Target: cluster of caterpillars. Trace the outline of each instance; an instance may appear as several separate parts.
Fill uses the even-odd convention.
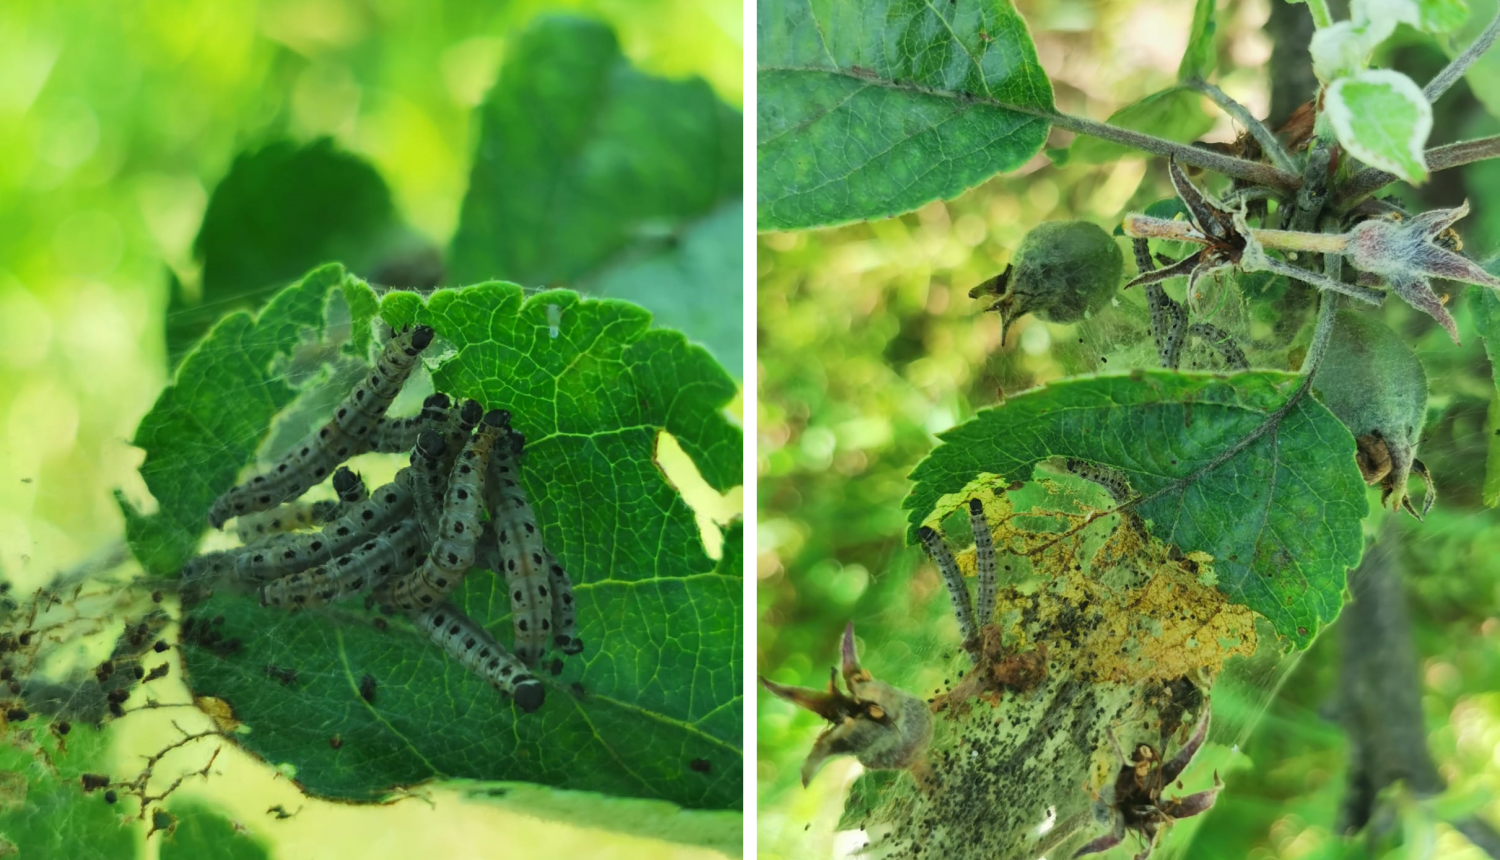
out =
[[[529,670],[550,646],[565,654],[579,654],[572,584],[565,570],[546,547],[519,479],[519,463],[525,442],[503,410],[486,411],[472,399],[456,407],[444,393],[428,397],[417,417],[394,419],[384,416],[434,335],[431,327],[417,326],[393,335],[369,376],[336,408],[333,418],[261,474],[229,490],[212,505],[208,520],[219,529],[232,517],[244,547],[198,556],[182,569],[184,582],[229,580],[257,590],[262,605],[297,610],[357,596],[408,615],[420,629],[460,663],[512,697],[523,711],[533,711],[542,704],[544,686]],[[447,599],[473,567],[487,568],[504,577],[513,612],[515,639],[513,653]],[[369,491],[359,476],[341,464],[354,455],[369,452],[410,453],[410,463],[388,484]],[[330,476],[338,501],[302,502],[300,496]]]

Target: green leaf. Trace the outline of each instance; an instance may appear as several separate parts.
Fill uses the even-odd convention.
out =
[[[1411,183],[1419,183],[1426,180],[1425,145],[1432,128],[1431,106],[1418,86],[1407,76],[1398,72],[1380,69],[1363,71],[1351,77],[1340,78],[1326,91],[1325,110],[1340,143],[1353,155],[1371,166],[1387,171]]]
[[[604,24],[576,17],[543,17],[531,25],[509,50],[498,80],[481,107],[478,149],[451,254],[452,281],[462,283],[500,277],[527,285],[586,286],[609,268],[672,241],[681,244],[699,223],[742,196],[742,114],[719,100],[704,80],[669,81],[640,73],[624,58],[613,32]],[[698,282],[690,289],[737,305],[738,269],[734,281]],[[660,312],[686,295],[663,289],[646,306]]]
[[[1186,80],[1194,78],[1208,78],[1213,72],[1216,64],[1215,37],[1217,27],[1215,12],[1216,0],[1197,0],[1187,46],[1178,71],[1178,80]]]
[[[937,4],[905,0],[818,4],[784,0],[757,0],[758,39],[757,206],[760,230],[788,230],[886,217],[918,208],[934,199],[954,197],[998,173],[1016,169],[1041,150],[1050,126],[1042,115],[1053,110],[1051,85],[1039,63],[1027,27],[1009,0]]]
[[[162,836],[158,860],[198,860],[209,857],[219,860],[267,860],[269,854],[264,846],[244,832],[236,830],[232,822],[218,811],[198,801],[173,802],[168,811],[177,821],[170,835]]]
[[[682,331],[702,343],[736,378],[742,376],[743,345],[743,200],[732,199],[687,229],[673,247],[624,263],[601,274],[593,288],[598,294],[634,302],[652,310],[657,325]]]
[[[708,809],[738,808],[741,798],[741,634],[742,555],[740,527],[729,528],[720,562],[708,558],[692,511],[654,463],[658,437],[670,432],[712,488],[722,493],[741,483],[742,434],[723,411],[737,387],[705,351],[673,332],[651,327],[647,311],[616,300],[586,300],[559,290],[526,297],[517,285],[493,283],[435,293],[426,305],[412,292],[389,293],[380,306],[383,320],[396,327],[415,321],[431,325],[451,349],[431,373],[436,389],[512,412],[512,422],[529,440],[522,475],[546,542],[574,578],[583,654],[540,676],[549,689],[542,709],[527,715],[418,635],[399,617],[381,631],[359,607],[288,615],[264,608],[254,598],[222,591],[190,611],[193,617],[225,619],[215,630],[242,645],[231,655],[184,643],[184,669],[195,694],[224,699],[250,731],[239,738],[244,748],[286,771],[313,795],[364,800],[433,778],[522,781]],[[491,574],[475,570],[453,600],[503,642],[511,642],[510,600]],[[242,382],[197,389],[200,402],[223,405],[244,390]],[[297,679],[286,686],[264,673],[267,664],[296,670]],[[358,688],[367,673],[378,683],[374,703],[362,700]],[[205,497],[194,516],[200,522],[209,501]]]
[[[540,789],[530,785],[513,783],[457,785],[470,797],[528,816],[563,822],[573,827],[594,827],[677,844],[704,847],[732,857],[742,855],[744,817],[740,812],[687,810],[663,801],[612,797],[590,793]]]
[[[123,825],[122,816],[129,813],[123,803],[112,806],[105,801],[103,790],[84,794],[80,778],[84,772],[107,774],[109,765],[108,739],[100,731],[87,725],[73,724],[64,748],[46,726],[26,726],[35,730],[42,752],[11,744],[0,745],[0,856],[29,858],[67,858],[71,860],[133,860],[136,856],[136,831]],[[20,728],[12,725],[7,731],[15,734]]]
[[[242,311],[225,316],[179,366],[173,384],[164,390],[138,427],[132,443],[147,453],[140,473],[158,505],[156,513],[144,514],[117,491],[116,497],[125,519],[125,535],[132,552],[146,570],[160,575],[176,571],[192,553],[206,527],[206,512],[214,498],[234,483],[241,468],[251,462],[274,417],[299,393],[285,381],[279,365],[305,340],[321,340],[325,330],[325,307],[336,297],[354,311],[353,331],[367,330],[374,307],[367,284],[350,277],[340,265],[332,264],[313,270],[298,283],[279,292],[256,317]]]
[[[1479,286],[1470,286],[1468,296],[1477,329],[1483,340],[1495,382],[1496,390],[1489,407],[1486,425],[1486,437],[1488,441],[1485,476],[1482,493],[1484,504],[1489,507],[1500,506],[1500,296],[1493,291]],[[1485,269],[1493,274],[1500,273],[1500,257],[1485,264]]]
[[[1469,9],[1466,0],[1414,0],[1419,8],[1420,20],[1419,28],[1428,33],[1445,33],[1458,29],[1469,19]]]
[[[1354,440],[1336,417],[1311,397],[1304,397],[1272,430],[1205,475],[1198,470],[1254,431],[1285,403],[1300,382],[1296,375],[1266,370],[1224,376],[1139,370],[1129,375],[1074,378],[1025,392],[941,435],[942,442],[912,473],[914,487],[902,505],[909,511],[909,541],[923,523],[934,524],[968,498],[963,491],[984,475],[1003,483],[1030,479],[1037,464],[1052,457],[1072,457],[1122,470],[1141,500],[1135,507],[1157,537],[1187,552],[1202,551],[1213,555],[1220,591],[1269,619],[1279,633],[1302,647],[1340,610],[1346,570],[1358,563],[1362,550],[1361,522],[1367,510],[1364,485],[1354,460]]]
[[[1214,120],[1202,108],[1202,96],[1190,88],[1177,86],[1155,93],[1117,111],[1108,118],[1109,125],[1145,132],[1177,142],[1190,142],[1200,137],[1212,128]],[[1141,155],[1138,151],[1110,141],[1079,135],[1071,147],[1073,159],[1081,163],[1097,164],[1115,160],[1126,155]]]
[[[240,154],[211,196],[194,248],[203,265],[200,289],[191,297],[175,277],[167,315],[168,355],[176,358],[185,353],[213,322],[231,310],[256,308],[262,299],[324,261],[338,261],[365,275],[372,274],[381,253],[399,239],[401,229],[386,185],[375,169],[358,156],[335,149],[332,139],[322,138],[305,145],[282,141]]]

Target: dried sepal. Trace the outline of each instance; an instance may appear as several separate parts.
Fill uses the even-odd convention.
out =
[[[850,692],[844,693],[837,685],[838,670],[831,670],[828,689],[820,690],[777,684],[761,676],[760,681],[771,693],[817,714],[833,724],[819,735],[801,769],[802,782],[806,787],[829,758],[840,755],[853,755],[865,767],[873,769],[914,769],[921,765],[932,731],[931,713],[920,699],[875,679],[858,662],[852,621],[846,628],[841,645],[842,674]]]
[[[1454,250],[1451,225],[1468,214],[1469,208],[1466,200],[1460,207],[1425,212],[1406,220],[1371,218],[1356,225],[1346,234],[1348,241],[1347,257],[1360,272],[1374,275],[1405,301],[1437,320],[1457,344],[1459,340],[1455,322],[1431,287],[1430,278],[1443,278],[1500,290],[1500,280]]]
[[[1072,856],[1077,857],[1100,852],[1119,844],[1129,832],[1136,832],[1145,846],[1134,860],[1145,860],[1151,853],[1163,832],[1177,820],[1200,814],[1213,806],[1222,784],[1215,772],[1214,788],[1183,797],[1163,799],[1162,792],[1174,783],[1197,753],[1206,739],[1210,716],[1209,702],[1206,698],[1189,740],[1171,759],[1163,761],[1157,750],[1148,744],[1137,744],[1128,756],[1121,749],[1111,729],[1107,735],[1122,763],[1107,794],[1096,799],[1108,809],[1110,829],[1107,833],[1085,844]]]

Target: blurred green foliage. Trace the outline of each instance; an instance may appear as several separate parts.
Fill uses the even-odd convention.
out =
[[[904,546],[901,500],[910,488],[909,473],[944,431],[1012,393],[1070,374],[1110,370],[1139,350],[1146,317],[1140,289],[1121,292],[1115,307],[1074,327],[1021,319],[1002,349],[998,319],[966,296],[969,289],[1001,271],[1027,230],[1044,219],[1087,219],[1113,230],[1121,214],[1169,197],[1164,164],[1133,157],[1102,165],[1034,163],[958,197],[900,217],[820,231],[762,234],[758,249],[759,424],[758,669],[777,681],[818,686],[837,659],[837,636],[850,619],[861,635],[861,663],[879,678],[914,691],[937,690],[959,637],[938,576],[916,549]],[[1494,382],[1463,290],[1447,291],[1465,343],[1456,349],[1438,328],[1399,302],[1387,302],[1385,321],[1412,342],[1433,384],[1421,456],[1434,471],[1441,496],[1428,522],[1403,521],[1403,557],[1423,678],[1430,747],[1454,797],[1479,798],[1481,816],[1500,820],[1500,758],[1500,698],[1493,693],[1500,669],[1500,522],[1481,502]],[[1267,676],[1287,678],[1279,691],[1250,679],[1216,697],[1215,723],[1232,728],[1254,724],[1218,804],[1202,821],[1189,856],[1279,858],[1362,856],[1363,847],[1330,832],[1345,789],[1344,733],[1324,712],[1333,695],[1339,645],[1336,624],[1303,656]],[[1193,2],[1056,3],[1019,1],[1063,111],[1101,118],[1173,83],[1195,10]],[[854,849],[862,840],[833,835],[851,768],[832,764],[804,791],[796,771],[822,724],[817,717],[762,695],[759,722],[760,851],[763,857],[819,857]],[[1220,3],[1215,58],[1221,87],[1263,116],[1267,108],[1265,3]],[[1453,205],[1467,196],[1475,214],[1460,226],[1468,254],[1482,260],[1500,249],[1499,163],[1437,174],[1427,187],[1400,192],[1411,205]],[[1496,125],[1462,84],[1438,106],[1436,143],[1494,133]],[[1424,81],[1445,62],[1443,51],[1413,35],[1379,59]],[[1479,857],[1462,836],[1441,824],[1437,857]],[[1217,121],[1207,140],[1230,141],[1239,131],[1204,102]],[[1049,147],[1069,140],[1055,132]]]

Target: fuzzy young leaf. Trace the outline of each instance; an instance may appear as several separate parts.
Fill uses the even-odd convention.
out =
[[[781,0],[758,0],[758,227],[767,230],[798,229],[896,215],[937,199],[954,197],[997,173],[1017,169],[1040,150],[1050,128],[1046,119],[1004,107],[1012,105],[1038,111],[1052,110],[1052,87],[1037,59],[1027,27],[1009,0],[933,4],[908,0],[879,0],[858,4],[811,4]]]
[[[30,858],[69,858],[73,860],[134,860],[136,856],[136,832],[120,826],[119,807],[106,803],[101,789],[85,794],[80,780],[83,773],[107,774],[111,761],[108,736],[89,725],[74,725],[67,738],[66,751],[44,727],[37,733],[46,752],[48,767],[43,767],[35,752],[14,744],[0,745],[0,852],[9,857]]]
[[[1433,123],[1431,107],[1418,86],[1406,75],[1391,70],[1368,70],[1335,81],[1325,95],[1325,109],[1339,142],[1353,155],[1371,166],[1387,171],[1409,182],[1418,183],[1425,181],[1428,172],[1423,151]]]
[[[1146,132],[1158,137],[1180,142],[1194,141],[1213,128],[1214,120],[1203,108],[1201,95],[1188,87],[1172,87],[1146,97],[1115,112],[1107,119],[1110,125]],[[1079,163],[1096,164],[1115,160],[1127,155],[1139,155],[1137,151],[1116,143],[1093,137],[1079,136],[1071,147],[1071,159]]]
[[[200,801],[190,800],[182,802],[173,802],[168,811],[177,820],[169,836],[163,836],[157,860],[193,860],[197,858],[212,857],[218,860],[266,860],[270,856],[265,846],[258,840],[242,830],[237,830],[235,824],[220,811]]]
[[[1341,606],[1346,570],[1358,563],[1362,550],[1361,521],[1368,509],[1352,436],[1326,408],[1306,396],[1283,418],[1280,425],[1213,470],[1198,475],[1201,468],[1256,429],[1291,396],[1300,381],[1296,375],[1267,371],[1244,372],[1228,377],[1139,370],[1131,375],[1072,378],[1024,393],[941,435],[943,443],[913,470],[914,487],[902,506],[909,511],[909,542],[922,524],[934,524],[968,496],[959,497],[973,480],[989,474],[1005,482],[1030,479],[1036,464],[1053,457],[1076,458],[1124,471],[1132,490],[1146,498],[1135,507],[1157,537],[1186,551],[1204,551],[1214,556],[1220,591],[1269,619],[1279,633],[1303,648]]]
[[[1415,0],[1419,10],[1419,22],[1417,26],[1422,30],[1429,33],[1447,33],[1462,27],[1469,17],[1469,8],[1466,0]]]
[[[189,611],[194,618],[223,617],[218,634],[241,643],[231,652],[184,643],[184,665],[193,693],[225,700],[252,731],[240,739],[249,751],[294,772],[301,787],[315,795],[368,800],[401,786],[439,777],[523,781],[714,809],[735,808],[740,800],[741,540],[737,526],[725,536],[723,558],[717,563],[706,554],[693,513],[654,462],[660,433],[671,433],[712,488],[722,493],[740,484],[742,436],[723,411],[737,388],[721,367],[678,333],[652,327],[649,313],[624,301],[585,301],[569,291],[545,292],[526,298],[518,286],[495,283],[435,293],[425,306],[415,293],[388,293],[380,307],[387,325],[429,324],[454,352],[431,372],[437,390],[512,412],[511,422],[528,440],[521,476],[546,542],[573,578],[583,655],[567,661],[560,675],[539,672],[548,689],[543,707],[526,715],[396,618],[382,631],[357,609],[287,614],[261,607],[255,598],[222,591]],[[490,573],[475,571],[454,596],[454,603],[508,644],[511,640],[510,596]],[[222,406],[244,390],[232,380],[193,391],[197,403]],[[376,681],[372,702],[359,689],[366,674]],[[292,681],[263,670],[268,664],[295,671]],[[212,338],[199,351],[219,349]]]

